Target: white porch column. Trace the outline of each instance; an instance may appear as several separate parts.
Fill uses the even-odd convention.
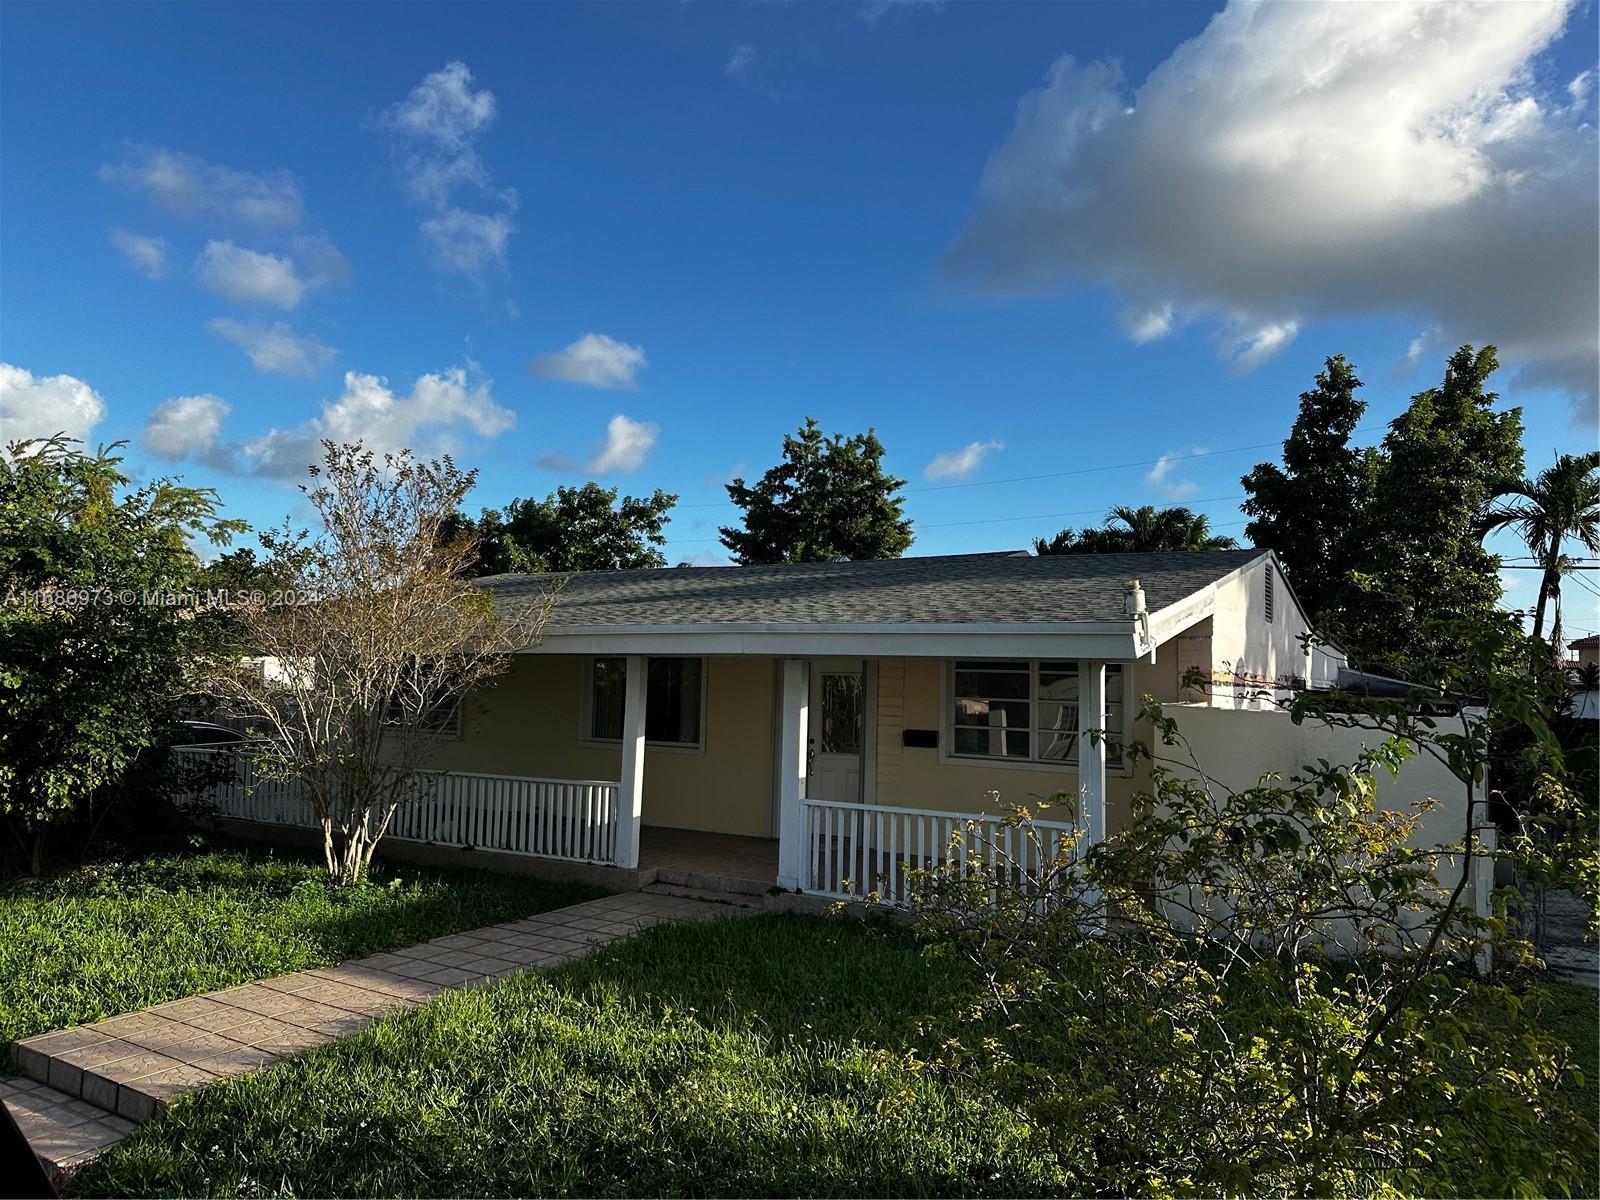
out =
[[[781,706],[778,743],[779,845],[777,886],[789,889],[800,888],[806,850],[803,799],[807,761],[809,681],[807,661],[787,658],[781,662]]]
[[[1086,828],[1086,842],[1091,845],[1103,842],[1106,830],[1106,776],[1107,748],[1103,737],[1106,711],[1105,688],[1105,663],[1097,661],[1079,660],[1080,697],[1080,725],[1082,732],[1078,749],[1080,791],[1083,821]],[[1087,735],[1090,729],[1102,731],[1102,737],[1096,741]]]
[[[646,659],[640,655],[628,655],[626,659],[620,783],[618,797],[619,804],[616,866],[627,869],[637,868],[639,861],[640,831],[642,822],[642,789],[645,763],[647,682]]]

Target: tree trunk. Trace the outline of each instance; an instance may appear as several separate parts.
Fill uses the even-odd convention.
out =
[[[1555,562],[1547,559],[1541,579],[1540,589],[1536,604],[1534,627],[1532,633],[1535,640],[1541,640],[1548,596],[1559,589],[1559,572]]]

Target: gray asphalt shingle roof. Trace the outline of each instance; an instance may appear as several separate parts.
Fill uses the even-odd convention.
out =
[[[1152,613],[1194,593],[1261,555],[1259,550],[1034,556],[989,553],[870,561],[735,567],[690,567],[580,573],[568,576],[546,631],[551,632],[618,625],[755,625],[967,623],[1055,623],[1123,618],[1124,585],[1129,578],[1140,578]],[[535,599],[547,589],[553,576],[503,575],[481,580],[504,606]]]

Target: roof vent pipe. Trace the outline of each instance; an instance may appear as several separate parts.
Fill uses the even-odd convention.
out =
[[[1156,646],[1150,634],[1149,616],[1144,591],[1138,579],[1129,579],[1125,585],[1124,602],[1124,613],[1137,621],[1145,645],[1143,653],[1148,654],[1150,663],[1155,662]]]
[[[1125,586],[1124,605],[1124,613],[1131,616],[1142,614],[1147,611],[1144,591],[1138,579],[1130,579]]]

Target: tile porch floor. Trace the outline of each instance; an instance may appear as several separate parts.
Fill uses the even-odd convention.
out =
[[[762,891],[774,886],[778,868],[778,844],[776,840],[678,829],[645,825],[640,830],[640,868],[660,870],[670,876],[694,876],[759,884]],[[666,880],[681,883],[689,881],[679,877]]]

